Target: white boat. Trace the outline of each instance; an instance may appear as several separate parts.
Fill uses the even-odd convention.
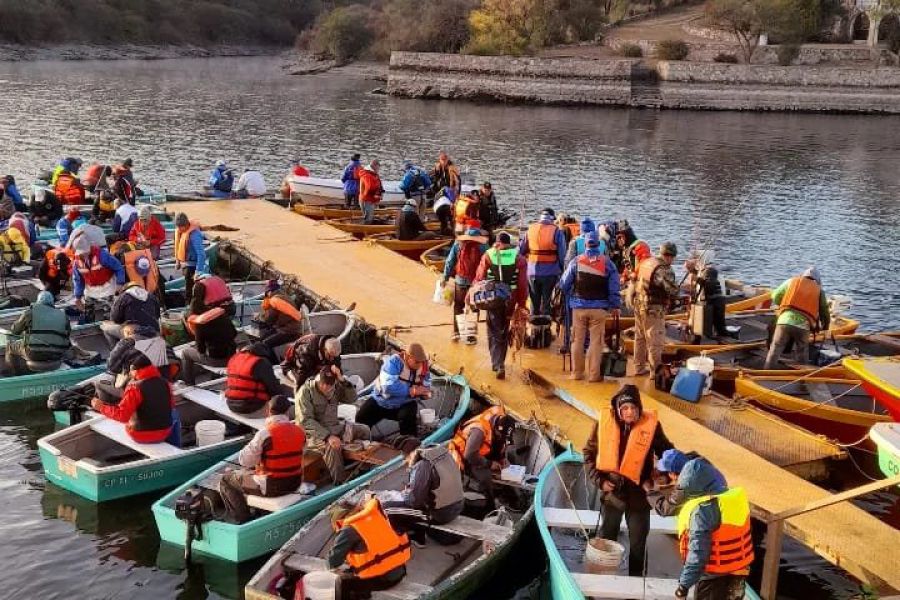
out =
[[[315,206],[336,205],[345,205],[343,185],[340,179],[333,179],[310,177],[292,176],[289,182],[292,196],[297,196],[302,203]],[[406,201],[404,193],[399,188],[400,181],[382,181],[384,192],[380,206],[402,206]]]

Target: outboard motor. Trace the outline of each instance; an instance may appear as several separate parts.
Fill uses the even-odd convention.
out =
[[[68,411],[70,418],[70,424],[75,424],[80,423],[83,419],[83,414],[89,407],[86,403],[89,397],[85,394],[69,389],[61,389],[53,392],[49,395],[47,402],[48,408],[52,411]]]
[[[175,514],[177,518],[186,522],[186,534],[184,556],[186,563],[190,563],[191,559],[192,543],[194,539],[203,540],[201,524],[211,518],[211,514],[208,505],[204,498],[205,494],[201,488],[195,486],[189,488],[175,500]]]

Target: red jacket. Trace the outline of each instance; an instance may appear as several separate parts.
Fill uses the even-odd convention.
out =
[[[372,203],[376,204],[380,202],[384,192],[381,179],[378,174],[371,170],[363,168],[358,170],[360,185],[360,191],[359,200],[362,202]]]
[[[526,260],[522,255],[517,255],[516,262],[518,281],[512,297],[518,309],[526,306],[528,290],[527,270],[528,264]],[[490,266],[490,259],[486,251],[481,258],[473,284],[486,279],[487,273]]]
[[[155,217],[151,217],[148,225],[145,231],[142,221],[138,220],[132,227],[129,236],[130,242],[137,242],[139,235],[143,237],[145,243],[151,246],[161,246],[166,240],[166,232],[162,225]]]
[[[149,429],[139,430],[135,429],[133,417],[144,400],[141,390],[141,383],[156,378],[162,378],[158,368],[152,365],[138,370],[135,379],[128,384],[118,405],[102,404],[101,413],[105,416],[120,422],[127,423],[126,429],[131,438],[138,443],[157,443],[165,441],[171,432],[171,424],[167,427],[156,429]],[[175,399],[169,384],[165,382],[168,395],[169,413],[175,407]]]

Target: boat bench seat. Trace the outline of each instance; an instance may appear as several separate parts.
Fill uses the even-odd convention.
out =
[[[286,508],[304,499],[309,497],[307,494],[296,493],[273,497],[247,494],[246,498],[248,506],[269,512],[277,512]]]
[[[572,573],[574,580],[585,597],[600,597],[610,600],[640,598],[647,600],[670,600],[674,598],[678,583],[677,579],[630,577],[631,576],[579,573]],[[694,598],[694,590],[692,589],[688,597]]]
[[[405,578],[392,587],[386,590],[372,592],[370,597],[374,600],[415,600],[425,595],[433,589],[432,587],[422,584],[410,581]]]
[[[106,418],[101,418],[90,424],[90,428],[101,435],[150,458],[160,459],[174,457],[184,453],[182,449],[166,442],[154,443],[140,443],[132,439],[125,429],[125,424]]]
[[[257,430],[265,428],[265,417],[260,417],[254,418],[249,415],[244,415],[233,412],[229,409],[225,399],[219,392],[198,388],[184,388],[176,391],[183,397],[196,404],[212,411],[226,419],[242,424]]]
[[[458,516],[454,520],[442,525],[430,524],[427,526],[432,529],[439,530],[474,539],[486,541],[496,544],[502,543],[508,539],[512,533],[512,529],[503,526],[485,522],[468,517],[462,516]]]
[[[580,529],[584,527],[592,531],[600,521],[600,511],[547,507],[543,507],[543,514],[548,526],[564,529]],[[651,532],[675,535],[677,527],[676,517],[663,517],[651,513],[650,526]],[[626,521],[622,519],[622,528],[626,528]]]

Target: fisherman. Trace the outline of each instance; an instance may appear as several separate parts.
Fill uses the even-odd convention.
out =
[[[91,401],[91,407],[96,411],[111,419],[125,423],[128,435],[137,443],[164,443],[172,433],[175,408],[175,400],[171,385],[147,356],[140,356],[133,361],[130,367],[131,380],[126,387],[120,402],[116,404],[108,404],[95,396]]]
[[[152,365],[156,366],[162,376],[170,382],[174,380],[180,368],[180,362],[175,355],[173,349],[167,346],[165,341],[161,336],[158,328],[140,326],[134,323],[126,322],[122,327],[122,337],[111,350],[107,360],[107,372],[114,377],[114,382],[110,383],[101,379],[95,383],[96,394],[102,401],[113,404],[118,403],[131,376],[131,368],[137,359],[144,357],[149,358]]]
[[[448,237],[454,235],[453,216],[453,202],[452,198],[455,196],[450,188],[444,188],[440,195],[434,202],[433,209],[440,224],[440,235]]]
[[[143,205],[138,211],[138,220],[132,227],[128,239],[140,249],[149,249],[154,260],[158,260],[160,256],[161,246],[166,242],[166,231],[158,219],[153,215],[151,206],[147,205]]]
[[[343,404],[355,404],[357,397],[357,389],[343,374],[337,366],[331,365],[322,368],[315,377],[309,379],[299,386],[295,395],[297,424],[304,428],[310,450],[323,458],[334,485],[341,485],[346,479],[343,445],[354,441],[370,439],[371,431],[367,425],[338,418],[338,405]]]
[[[275,395],[266,404],[267,416],[264,429],[257,431],[253,438],[239,453],[238,462],[241,468],[226,470],[219,487],[220,492],[229,514],[239,523],[247,522],[251,516],[245,499],[248,494],[269,497],[276,497],[295,493],[302,483],[303,463],[303,453],[306,442],[303,429],[292,422],[287,414],[291,406],[290,400],[285,395]]]
[[[137,191],[134,185],[133,179],[126,176],[126,171],[122,166],[118,166],[113,169],[112,176],[112,190],[117,200],[134,207],[137,197]]]
[[[63,161],[58,172],[56,172],[53,180],[54,194],[63,205],[81,205],[85,204],[85,190],[77,176],[81,163],[78,159],[70,158]]]
[[[433,195],[437,195],[438,190],[448,187],[453,190],[457,198],[461,195],[461,181],[460,172],[458,168],[450,158],[446,151],[441,150],[439,154],[438,159],[433,168],[430,174],[432,185]],[[479,218],[477,214],[475,217]]]
[[[269,349],[268,357],[274,362],[278,361],[274,350],[278,347],[293,342],[301,336],[303,328],[303,315],[288,295],[282,291],[281,284],[278,280],[273,279],[267,281],[264,297],[259,314],[256,319],[259,326],[259,337],[264,346]]]
[[[45,254],[38,272],[38,277],[44,286],[44,288],[52,294],[54,298],[58,298],[61,292],[68,284],[72,276],[72,269],[74,253],[64,248],[60,248],[50,247]]]
[[[618,316],[621,304],[618,274],[613,263],[605,254],[605,245],[594,230],[584,235],[586,246],[585,253],[569,263],[560,281],[560,287],[567,298],[572,317],[572,378],[578,380],[583,379],[586,373],[588,382],[603,382],[602,359],[605,348],[604,343],[606,319],[610,316]],[[589,333],[590,341],[585,363],[585,343]]]
[[[229,316],[235,316],[236,309],[231,291],[226,281],[219,276],[201,273],[196,276],[193,286],[193,291],[186,316],[202,314],[213,308],[221,307]]]
[[[532,315],[549,315],[551,295],[561,275],[565,257],[566,247],[563,232],[554,224],[555,212],[550,208],[545,208],[541,213],[539,220],[529,226],[527,233],[519,243],[519,252],[528,260],[528,281]]]
[[[597,236],[603,243],[605,249],[607,241],[600,235],[594,222],[590,217],[584,217],[581,222],[579,229],[580,233],[571,240],[568,244],[564,263],[567,268],[570,265],[571,261],[579,257],[585,253],[586,247],[586,237],[589,233],[593,232],[597,233]]]
[[[659,256],[646,259],[641,262],[636,275],[634,300],[635,330],[634,348],[635,376],[640,376],[655,372],[662,363],[662,357],[665,340],[665,316],[669,308],[680,296],[680,288],[676,282],[672,265],[677,255],[677,247],[672,241],[661,244]]]
[[[512,244],[510,236],[507,232],[500,232],[493,247],[487,250],[482,257],[475,275],[474,284],[483,280],[491,280],[509,286],[511,295],[506,305],[487,310],[486,321],[489,351],[493,370],[497,379],[505,379],[505,361],[509,345],[510,320],[516,313],[525,309],[527,300],[527,263]]]
[[[17,186],[14,175],[5,175],[0,180],[0,196],[5,198],[7,197],[13,202],[14,210],[23,213],[28,211],[28,207],[25,203]]]
[[[676,487],[668,495],[652,490],[648,495],[658,513],[663,516],[678,515],[677,529],[683,566],[680,573],[675,598],[684,599],[696,584],[696,600],[740,600],[744,598],[746,581],[754,556],[750,519],[750,506],[743,488],[729,488],[722,474],[707,460],[694,453],[685,455],[676,450],[669,450],[664,453],[657,466],[659,472],[665,474]]]
[[[55,195],[49,181],[52,175],[49,170],[40,174],[32,186],[32,193],[29,205],[29,209],[33,220],[43,227],[50,227],[63,216],[63,211],[62,206],[59,200]]]
[[[493,477],[509,464],[507,457],[507,448],[512,439],[516,424],[514,418],[507,414],[503,406],[492,406],[460,426],[449,444],[449,451],[461,471],[470,477],[477,487],[477,491],[486,495],[488,510],[493,510],[495,505]]]
[[[403,176],[399,188],[403,191],[407,200],[414,199],[416,209],[419,214],[423,215],[425,211],[425,200],[426,192],[430,190],[432,186],[432,182],[428,174],[424,170],[417,166],[411,161],[404,161]]]
[[[133,172],[133,161],[131,158],[127,158],[116,167],[119,172],[119,176],[127,181],[131,186],[135,196],[142,194],[138,187]]]
[[[7,267],[23,265],[29,263],[31,259],[31,250],[29,240],[17,227],[10,227],[0,233],[0,253],[2,253],[2,258]]]
[[[66,245],[75,229],[88,222],[81,214],[78,208],[73,207],[68,210],[65,216],[57,221],[56,226],[57,235],[62,245]]]
[[[256,198],[265,196],[267,192],[265,181],[261,171],[245,168],[238,180],[233,191],[232,196],[238,198]]]
[[[105,231],[101,227],[88,222],[76,220],[74,224],[77,225],[72,231],[65,245],[68,248],[74,248],[81,243],[81,239],[90,246],[96,246],[100,248],[108,248],[107,239]]]
[[[85,173],[81,178],[81,181],[86,190],[96,195],[102,191],[109,190],[110,186],[107,177],[112,176],[112,170],[109,166],[96,163],[92,163],[87,169]]]
[[[126,275],[122,264],[105,248],[90,244],[87,238],[82,237],[76,241],[74,248],[75,255],[73,263],[73,292],[75,299],[75,305],[78,310],[84,311],[84,297],[92,300],[109,300],[126,281]]]
[[[324,367],[333,365],[340,369],[341,365],[341,341],[333,336],[329,335],[311,333],[302,336],[287,349],[282,365],[282,370],[286,377],[294,382],[296,390],[300,388],[308,379],[314,376]]]
[[[226,368],[226,383],[223,395],[229,409],[238,414],[253,414],[261,411],[271,398],[280,394],[284,394],[285,390],[275,373],[273,365],[268,358],[269,350],[263,343],[255,342],[243,347],[229,359]]]
[[[214,198],[227,198],[231,195],[234,183],[234,175],[232,170],[228,168],[225,160],[218,160],[208,180],[208,186]]]
[[[92,209],[92,215],[96,222],[106,222],[114,219],[116,212],[116,198],[113,192],[109,190],[96,191]]]
[[[642,576],[644,572],[646,542],[650,524],[650,507],[643,484],[651,479],[655,459],[673,447],[664,433],[655,411],[643,409],[639,390],[635,385],[626,384],[612,397],[610,408],[600,411],[597,427],[594,428],[583,451],[586,474],[601,491],[603,519],[600,537],[610,540],[618,540],[623,513],[626,519],[629,541],[628,571],[630,576]]]
[[[458,234],[463,233],[467,227],[469,222],[475,220],[481,223],[482,204],[479,192],[475,189],[465,194],[458,195],[453,207],[454,220],[455,224],[454,230]]]
[[[116,209],[112,224],[112,232],[109,244],[113,241],[128,240],[132,228],[139,219],[138,214],[138,210],[125,198],[118,196],[115,201]]]
[[[349,209],[359,207],[359,196],[360,172],[362,168],[360,160],[361,157],[359,153],[354,153],[351,157],[350,161],[345,167],[341,176],[346,206]]]
[[[139,283],[131,280],[125,285],[123,293],[117,296],[112,305],[109,320],[101,322],[100,328],[111,347],[115,345],[122,336],[122,326],[127,322],[159,331],[160,303],[158,295],[150,292]]]
[[[481,207],[480,215],[483,229],[491,233],[500,225],[500,212],[494,191],[490,182],[484,182],[480,188],[479,192]]]
[[[195,364],[205,365],[215,367],[226,367],[229,359],[236,351],[236,345],[235,338],[237,333],[230,317],[222,307],[216,307],[198,315],[193,313],[187,320],[187,325],[194,337],[196,344],[185,348],[182,353],[182,379],[189,385],[194,385],[196,381],[197,370]]]
[[[705,322],[701,324],[704,336],[710,338],[714,336],[722,338],[728,335],[725,318],[726,310],[726,301],[717,270],[705,253],[699,258],[693,258],[685,261],[685,269],[693,277],[692,304],[697,305],[703,305],[710,313],[709,319],[703,316]]]
[[[644,260],[652,256],[652,251],[648,243],[641,239],[637,239],[633,231],[626,220],[618,228],[616,239],[620,257],[623,265],[620,271],[623,283],[635,281],[638,276],[638,272],[640,264]]]
[[[360,169],[357,171],[359,182],[359,200],[362,210],[365,224],[372,224],[374,220],[375,210],[376,206],[381,202],[384,192],[382,181],[379,175],[380,164],[378,160],[372,160],[367,168]]]
[[[819,271],[814,267],[810,267],[800,276],[788,279],[771,292],[772,302],[778,306],[778,315],[772,340],[768,352],[764,369],[775,369],[782,354],[789,343],[793,343],[793,353],[791,359],[798,364],[809,364],[809,346],[810,334],[829,330],[831,322],[831,317],[827,298],[822,287]]]
[[[437,234],[427,229],[420,216],[418,211],[416,199],[407,199],[403,207],[398,212],[396,218],[396,235],[398,240],[405,241],[431,240],[439,238]]]
[[[454,240],[446,260],[443,275],[443,282],[445,286],[452,275],[454,278],[453,317],[453,332],[451,340],[455,342],[460,339],[457,317],[463,313],[467,303],[467,296],[471,286],[475,279],[482,257],[488,248],[488,239],[479,228],[477,221],[470,221],[468,229]],[[477,338],[473,335],[464,340],[468,344],[475,344]]]
[[[60,362],[71,346],[70,338],[71,328],[68,318],[63,310],[55,308],[53,295],[47,291],[41,291],[36,300],[30,307],[26,308],[10,328],[10,334],[22,337],[15,339],[8,339],[6,343],[6,353],[7,377],[40,370],[52,370],[58,367]]]
[[[429,363],[423,346],[419,343],[411,343],[406,351],[389,356],[384,360],[372,395],[364,401],[357,414],[356,422],[372,427],[383,419],[391,419],[399,422],[399,430],[402,435],[418,437],[418,398],[426,399],[431,397],[431,379]]]
[[[392,493],[379,498],[384,508],[392,520],[396,521],[400,517],[412,523],[426,523],[440,525],[451,522],[462,513],[465,502],[461,470],[447,446],[430,444],[416,448],[407,453],[406,460],[408,472],[408,481],[398,498]]]
[[[567,213],[561,213],[557,218],[557,225],[563,232],[566,246],[567,248],[570,242],[581,234],[581,230],[578,221]]]
[[[176,227],[174,244],[175,252],[176,268],[181,269],[185,280],[185,292],[187,304],[191,304],[193,292],[193,285],[195,274],[208,272],[206,253],[203,241],[203,235],[199,223],[190,221],[185,213],[181,212],[176,215],[175,223]]]
[[[610,256],[616,265],[618,271],[623,277],[628,270],[629,264],[626,259],[626,255],[629,248],[637,239],[635,232],[627,220],[616,221],[615,227],[616,231],[612,238],[615,242],[611,250]]]

